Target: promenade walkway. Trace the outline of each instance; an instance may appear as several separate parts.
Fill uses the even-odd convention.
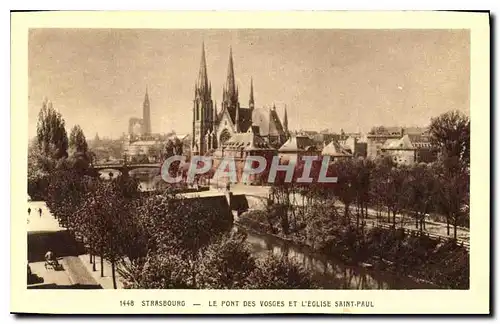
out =
[[[38,201],[28,201],[28,208],[31,208],[31,213],[27,218],[28,262],[32,272],[37,278],[35,285],[29,286],[33,288],[37,287],[42,288],[46,287],[55,288],[98,289],[102,288],[101,280],[96,280],[88,270],[80,256],[85,253],[83,248],[72,238],[67,230],[59,225],[46,206],[44,202]],[[50,250],[55,254],[61,266],[60,270],[46,269],[45,266],[44,254]],[[39,215],[39,209],[43,211]]]

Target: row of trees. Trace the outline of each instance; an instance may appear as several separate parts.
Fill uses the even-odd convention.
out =
[[[277,181],[272,185],[270,199],[274,209],[268,214],[272,218],[276,216],[276,210],[281,210],[278,216],[281,220],[283,232],[287,233],[294,230],[289,226],[300,227],[300,223],[305,221],[308,211],[314,201],[323,204],[328,202],[343,205],[343,215],[349,223],[354,216],[357,229],[368,218],[369,208],[375,210],[378,217],[382,217],[382,213],[386,213],[388,222],[397,227],[397,216],[402,215],[400,225],[403,226],[406,220],[405,215],[414,218],[415,227],[421,231],[425,230],[425,219],[430,213],[443,215],[447,224],[447,234],[450,235],[450,228],[453,227],[453,236],[456,240],[458,226],[469,226],[469,186],[470,182],[468,150],[469,142],[468,130],[469,120],[458,112],[450,112],[433,119],[430,127],[431,137],[435,147],[440,149],[440,157],[436,162],[410,165],[398,165],[389,157],[373,160],[360,158],[336,160],[329,171],[338,177],[337,183],[331,184],[318,183],[306,184],[293,182]],[[301,176],[303,165],[298,165],[295,174]],[[313,173],[320,168],[313,165]]]
[[[114,288],[117,287],[117,272],[122,276],[126,288],[266,288],[270,289],[309,288],[314,286],[312,279],[302,268],[286,258],[269,255],[263,259],[254,259],[243,235],[231,231],[233,224],[232,215],[225,204],[215,201],[210,205],[195,199],[183,199],[172,193],[140,193],[137,180],[124,175],[105,181],[88,166],[88,149],[83,132],[79,126],[74,126],[68,141],[64,120],[48,103],[44,103],[39,122],[39,129],[36,140],[30,147],[29,186],[31,193],[39,193],[59,223],[72,233],[77,240],[85,244],[90,254],[90,261],[96,271],[96,255],[101,257],[100,273],[104,275],[103,260],[110,261]],[[178,153],[179,145],[174,144],[168,154]]]
[[[260,261],[253,257],[243,235],[232,232],[232,215],[217,204],[209,205],[197,199],[184,199],[169,193],[146,195],[139,193],[135,179],[121,176],[108,181],[95,177],[80,174],[71,169],[57,171],[51,178],[46,203],[58,221],[86,245],[91,255],[90,260],[96,270],[94,254],[101,257],[101,277],[103,272],[102,260],[108,260],[111,265],[114,288],[117,288],[116,271],[122,276],[126,288],[156,289],[165,288],[234,289],[238,288],[261,289],[312,288],[314,284],[310,276],[302,268],[286,258],[269,255]]]
[[[432,120],[430,130],[433,146],[439,149],[439,159],[432,164],[398,165],[390,158],[370,159],[347,159],[335,161],[328,170],[339,178],[336,184],[286,182],[279,178],[271,187],[268,209],[265,213],[253,213],[248,220],[260,228],[263,223],[268,231],[310,246],[330,255],[342,258],[349,262],[374,262],[374,258],[389,260],[392,269],[437,283],[445,287],[460,288],[468,287],[469,255],[466,249],[457,245],[458,226],[469,226],[469,119],[458,112],[449,112]],[[424,231],[429,214],[442,214],[447,224],[447,234],[450,235],[453,227],[453,239],[445,244],[438,240],[427,237]],[[413,220],[418,235],[405,233],[406,223]],[[302,175],[303,165],[297,165],[295,177]],[[368,223],[374,228],[369,230]],[[313,166],[313,172],[319,168]]]

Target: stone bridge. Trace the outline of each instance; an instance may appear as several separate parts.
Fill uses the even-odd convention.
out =
[[[121,174],[128,173],[133,170],[140,169],[156,169],[160,170],[161,168],[161,163],[148,163],[126,164],[121,164],[117,163],[115,164],[99,164],[93,165],[93,169],[97,171],[111,170],[115,170],[120,172]]]

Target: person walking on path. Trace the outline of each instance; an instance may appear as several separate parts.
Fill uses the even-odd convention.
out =
[[[30,216],[31,210],[31,208],[28,208],[28,216]]]
[[[42,216],[42,210],[40,207],[38,211],[39,211],[40,219]]]

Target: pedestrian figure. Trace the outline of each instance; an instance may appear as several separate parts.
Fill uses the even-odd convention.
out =
[[[30,217],[31,209],[31,208],[28,208],[28,214]]]
[[[42,216],[42,210],[43,209],[39,208],[39,213],[41,219]]]

